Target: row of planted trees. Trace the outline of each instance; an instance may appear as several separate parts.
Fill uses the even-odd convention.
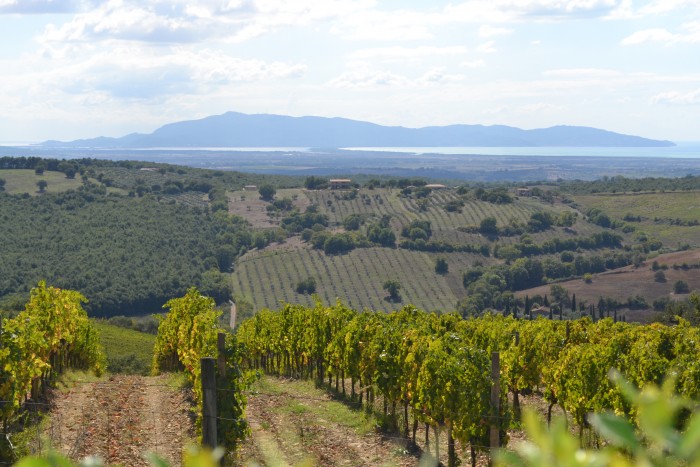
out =
[[[99,375],[104,371],[106,362],[97,331],[93,328],[82,305],[86,300],[80,293],[48,286],[41,281],[31,292],[30,298],[23,311],[13,318],[5,319],[0,330],[0,411],[3,427],[3,433],[7,433],[9,426],[28,400],[39,401],[57,374],[67,368],[90,369]]]
[[[463,331],[463,321],[456,315],[428,314],[409,306],[392,313],[356,312],[340,304],[331,307],[287,305],[277,312],[264,310],[239,326],[237,336],[246,349],[246,362],[249,367],[272,373],[316,378],[319,383],[326,381],[336,389],[370,410],[375,407],[375,398],[381,399],[385,419],[391,428],[399,431],[415,444],[418,425],[424,422],[428,439],[429,427],[433,427],[436,439],[434,445],[438,446],[439,429],[446,428],[448,436],[448,455],[452,464],[456,461],[455,440],[471,448],[472,460],[476,460],[476,451],[489,445],[489,427],[494,418],[502,431],[507,428],[509,419],[505,413],[491,413],[490,401],[491,389],[491,358],[487,349],[474,346]],[[500,396],[505,402],[504,390]]]
[[[345,381],[350,380],[350,397],[372,407],[375,395],[380,395],[389,421],[415,443],[417,423],[425,423],[435,428],[446,427],[449,436],[450,464],[455,461],[452,439],[470,447],[474,461],[476,450],[488,445],[488,426],[496,419],[502,432],[509,426],[509,413],[519,420],[521,394],[539,392],[549,404],[549,415],[556,404],[579,426],[579,437],[588,431],[588,413],[610,410],[635,420],[636,413],[608,377],[611,368],[615,368],[638,388],[648,383],[660,384],[670,372],[678,393],[690,398],[700,398],[700,330],[683,321],[676,326],[630,324],[606,319],[593,323],[588,317],[573,321],[523,320],[494,314],[464,321],[455,314],[440,315],[422,312],[410,306],[391,313],[356,312],[340,304],[329,307],[317,306],[286,305],[278,311],[264,310],[240,326],[237,335],[247,351],[246,365],[273,373],[316,378],[345,393]],[[496,414],[490,403],[490,353],[501,352],[501,408],[508,392],[513,406]],[[400,411],[404,422],[403,427],[397,427]],[[413,421],[411,434],[409,419]]]
[[[224,349],[218,349],[218,335],[222,330],[219,325],[220,312],[215,309],[215,303],[212,298],[204,296],[195,288],[190,288],[184,297],[172,299],[163,306],[170,311],[160,320],[153,358],[153,371],[156,375],[161,371],[175,371],[184,370],[192,386],[197,405],[199,417],[197,421],[198,430],[201,430],[202,422],[201,418],[203,398],[202,389],[201,358],[216,357],[224,351],[226,366],[224,372],[216,376],[218,418],[217,422],[218,444],[234,450],[237,442],[246,436],[248,429],[244,416],[246,399],[242,390],[245,384],[244,377],[240,369],[241,350],[234,335],[227,333]]]

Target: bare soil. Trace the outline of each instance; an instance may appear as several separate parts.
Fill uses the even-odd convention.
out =
[[[364,415],[362,411],[353,410],[345,419],[335,419],[328,414],[333,411],[332,404],[346,405],[323,391],[299,391],[298,385],[291,380],[270,377],[266,377],[276,387],[275,391],[262,390],[249,395],[246,414],[251,430],[251,435],[242,445],[235,465],[253,466],[300,465],[329,466],[434,466],[434,460],[425,447],[425,427],[420,423],[417,436],[418,447],[409,449],[408,442],[401,434],[384,433],[379,430],[373,415]],[[447,466],[447,433],[442,429],[440,436],[440,462]],[[358,418],[369,417],[375,421],[375,427],[366,432],[356,426]],[[464,465],[469,465],[469,453],[458,447]],[[477,465],[483,466],[489,465],[485,454],[479,453]],[[434,431],[430,429],[431,449],[434,453]]]
[[[125,375],[116,375],[96,382],[80,383],[70,390],[57,394],[54,400],[55,407],[50,418],[61,423],[60,434],[51,433],[55,449],[75,460],[90,456],[99,456],[108,465],[148,466],[144,453],[154,453],[168,461],[171,466],[181,466],[183,447],[193,440],[193,420],[191,416],[191,401],[187,391],[174,388],[168,384],[167,375],[152,377]]]
[[[645,261],[640,267],[629,266],[593,275],[591,283],[586,283],[581,278],[557,283],[568,290],[569,294],[575,293],[579,304],[583,300],[596,305],[600,297],[611,297],[620,301],[626,301],[628,297],[643,296],[650,306],[654,300],[665,297],[675,300],[687,298],[687,294],[677,295],[673,293],[673,284],[680,279],[688,283],[690,290],[700,289],[700,269],[673,269],[672,265],[681,265],[685,262],[689,265],[697,264],[700,259],[700,250],[688,250],[660,255],[654,259]],[[517,292],[516,296],[520,297],[549,294],[551,285],[545,285]],[[627,312],[627,321],[644,321],[649,319],[653,311],[637,310],[633,312]],[[655,271],[651,269],[653,261],[669,266],[664,272],[666,278],[665,282],[657,282],[654,278]]]
[[[343,404],[320,392],[310,397],[308,393],[300,393],[292,386],[280,393],[264,392],[251,394],[248,399],[247,417],[251,430],[251,436],[243,445],[238,455],[241,465],[252,465],[379,466],[413,466],[418,464],[418,458],[403,451],[403,440],[394,440],[374,431],[363,433],[348,424],[327,419],[311,407],[329,404]],[[285,380],[277,380],[278,385],[285,387]]]

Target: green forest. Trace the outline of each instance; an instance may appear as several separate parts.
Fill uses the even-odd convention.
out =
[[[192,208],[178,204],[167,204],[150,197],[138,198],[108,194],[106,188],[87,183],[78,190],[35,197],[0,194],[0,236],[3,240],[0,267],[0,295],[6,308],[15,308],[24,301],[31,287],[41,279],[59,287],[79,290],[90,300],[85,309],[96,315],[141,314],[159,309],[170,297],[180,295],[195,284],[219,302],[228,299],[232,291],[224,273],[229,271],[234,258],[252,242],[252,234],[245,221],[222,212],[213,214],[207,209]]]

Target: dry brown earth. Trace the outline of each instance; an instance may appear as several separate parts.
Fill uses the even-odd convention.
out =
[[[187,392],[168,384],[168,376],[149,377],[126,375],[116,375],[94,382],[79,383],[70,390],[57,394],[54,403],[55,407],[51,414],[51,419],[61,423],[61,431],[53,430],[52,437],[55,448],[75,460],[90,456],[99,456],[108,465],[143,466],[149,465],[143,457],[145,453],[152,452],[167,460],[171,466],[181,466],[183,447],[193,441],[193,422],[190,409],[191,403]]]

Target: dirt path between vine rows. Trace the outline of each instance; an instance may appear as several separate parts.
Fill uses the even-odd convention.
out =
[[[302,465],[325,466],[415,466],[419,464],[419,458],[405,450],[405,440],[390,438],[376,431],[373,421],[342,403],[333,399],[323,391],[315,389],[312,383],[266,377],[262,380],[265,386],[259,387],[248,396],[247,418],[251,431],[251,436],[243,444],[238,454],[238,465],[251,466],[281,466]]]
[[[49,436],[56,449],[75,460],[91,455],[99,456],[108,465],[145,466],[149,465],[142,455],[147,452],[152,452],[167,460],[170,466],[181,466],[182,448],[193,440],[193,421],[191,417],[191,402],[187,392],[168,384],[168,376],[148,377],[129,375],[115,375],[95,382],[79,383],[71,389],[56,395],[51,416],[51,432]]]

